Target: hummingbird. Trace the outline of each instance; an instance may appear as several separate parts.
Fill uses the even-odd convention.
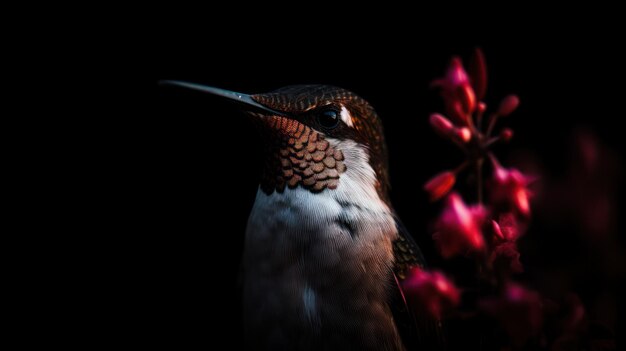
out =
[[[440,322],[415,313],[407,304],[401,289],[401,283],[410,268],[425,265],[421,251],[396,214],[390,201],[387,151],[381,120],[367,101],[346,89],[326,85],[293,85],[263,94],[246,94],[180,81],[163,81],[162,84],[192,89],[236,101],[258,125],[264,144],[264,165],[256,198],[247,223],[242,260],[244,331],[246,345],[249,349],[270,350],[405,350],[419,345],[431,350],[441,344]]]

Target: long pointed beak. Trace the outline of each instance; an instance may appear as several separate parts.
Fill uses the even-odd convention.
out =
[[[250,95],[217,88],[188,82],[168,80],[159,81],[159,85],[170,86],[176,86],[194,90],[203,92],[222,97],[238,102],[246,106],[250,106],[263,111],[268,112],[274,115],[289,116],[287,113],[275,110],[256,102]]]

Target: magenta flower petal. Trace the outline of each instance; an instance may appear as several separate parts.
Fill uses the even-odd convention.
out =
[[[449,171],[445,171],[436,175],[427,182],[424,186],[425,191],[428,192],[431,201],[435,201],[443,197],[448,194],[456,182],[456,178],[453,172]]]
[[[524,216],[530,215],[530,206],[529,202],[530,192],[527,187],[530,182],[530,178],[525,176],[521,172],[514,168],[506,169],[496,164],[494,174],[491,190],[491,200],[496,205],[514,209]]]
[[[455,87],[461,86],[469,84],[469,78],[466,72],[463,67],[462,62],[460,58],[455,56],[452,59],[448,68],[445,79],[447,84],[450,86]]]
[[[436,224],[437,233],[433,236],[442,255],[447,258],[461,253],[474,252],[483,250],[485,245],[481,228],[485,218],[486,210],[481,206],[468,207],[457,193],[452,193],[447,198],[445,207]]]
[[[499,225],[495,220],[491,220],[492,230],[494,234],[496,240],[503,240],[505,239],[501,229]]]
[[[434,317],[439,319],[443,310],[458,305],[460,298],[460,293],[457,287],[442,273],[437,271],[429,272],[416,267],[408,272],[407,277],[402,284],[403,291],[410,305],[417,310],[418,315],[424,311]]]
[[[474,54],[470,63],[470,78],[472,86],[476,94],[477,100],[482,100],[485,95],[487,87],[487,71],[485,58],[483,53],[481,49],[475,48]]]
[[[469,115],[476,109],[477,103],[476,95],[472,87],[468,76],[463,66],[460,58],[454,57],[451,61],[447,71],[445,77],[434,80],[432,86],[440,87],[442,96],[445,102],[447,113],[453,120],[464,125],[468,123]]]
[[[518,239],[522,232],[520,225],[516,217],[513,213],[507,212],[509,213],[503,213],[499,215],[498,223],[504,240],[509,241],[515,241]]]
[[[474,91],[470,85],[466,84],[461,86],[458,91],[459,100],[463,107],[463,111],[467,114],[471,114],[476,108],[476,99]]]

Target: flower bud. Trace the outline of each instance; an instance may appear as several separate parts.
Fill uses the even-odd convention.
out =
[[[453,130],[454,126],[449,120],[440,114],[434,113],[430,117],[430,123],[433,130],[441,135],[446,136]]]
[[[515,95],[510,95],[506,97],[501,101],[497,114],[500,116],[507,116],[510,114],[518,107],[519,103],[519,98]]]
[[[424,186],[425,191],[428,192],[431,201],[435,201],[439,199],[448,194],[454,185],[456,180],[454,173],[449,171],[445,171],[436,175],[427,182]]]
[[[510,128],[506,128],[502,130],[500,134],[500,137],[502,141],[507,142],[511,140],[513,136],[514,133],[513,132]]]
[[[466,143],[470,141],[472,136],[471,131],[468,127],[464,127],[460,128],[456,128],[455,131],[455,135],[461,142]]]

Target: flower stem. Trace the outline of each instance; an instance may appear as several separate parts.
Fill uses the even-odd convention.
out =
[[[491,138],[485,142],[484,146],[485,148],[489,147],[500,140],[502,138],[498,136],[496,137]]]
[[[483,158],[479,158],[476,162],[476,168],[477,188],[477,192],[478,202],[481,206],[483,203],[483,181],[482,172],[484,160]]]
[[[463,163],[453,170],[453,173],[456,175],[465,169],[465,168],[471,163],[467,160],[463,162]]]
[[[498,114],[492,114],[489,119],[489,124],[485,135],[488,137],[490,137],[492,133],[495,126],[497,120],[499,116]]]
[[[482,132],[483,128],[482,130],[483,121],[484,111],[480,110],[479,110],[477,114],[477,129]]]

